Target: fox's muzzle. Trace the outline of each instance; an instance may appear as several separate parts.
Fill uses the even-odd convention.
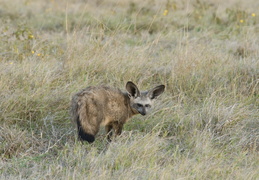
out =
[[[138,112],[143,116],[147,115],[146,114],[146,112]]]
[[[145,109],[144,108],[140,108],[142,109],[137,111],[143,116],[145,116],[147,113]]]

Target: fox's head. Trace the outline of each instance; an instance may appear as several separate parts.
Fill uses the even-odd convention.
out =
[[[163,85],[156,86],[156,87],[147,91],[140,92],[138,88],[133,82],[129,81],[126,85],[126,89],[128,93],[128,95],[130,99],[130,105],[133,110],[136,111],[142,115],[146,115],[152,107],[153,105],[154,99],[155,99],[161,94],[164,92],[165,86]]]

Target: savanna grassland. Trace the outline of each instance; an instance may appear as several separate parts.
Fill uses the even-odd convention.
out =
[[[259,0],[226,1],[222,0],[146,0],[140,1],[132,0],[0,0],[0,160],[0,179],[166,179],[259,179],[259,24]],[[107,84],[123,89],[128,80],[135,82],[142,89],[148,89],[156,85],[166,84],[166,91],[157,101],[153,112],[147,116],[136,115],[125,125],[123,134],[111,143],[107,143],[102,128],[93,144],[82,144],[77,141],[75,128],[71,122],[69,114],[71,95],[90,85]]]

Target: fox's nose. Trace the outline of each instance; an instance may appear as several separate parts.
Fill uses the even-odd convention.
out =
[[[146,111],[145,111],[138,112],[142,115],[145,116],[146,115]]]

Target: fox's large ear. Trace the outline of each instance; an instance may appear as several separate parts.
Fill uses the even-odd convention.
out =
[[[164,85],[160,85],[148,91],[148,96],[151,98],[149,99],[154,99],[164,92],[165,88],[165,86]]]
[[[126,89],[130,97],[131,96],[135,98],[139,96],[140,96],[140,92],[136,85],[132,82],[130,81],[128,81],[126,85]]]

